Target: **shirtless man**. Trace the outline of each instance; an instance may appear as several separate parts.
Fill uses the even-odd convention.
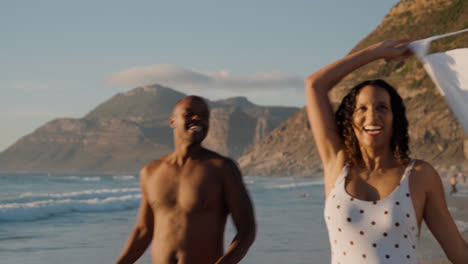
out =
[[[451,177],[450,181],[451,189],[450,193],[451,195],[456,193],[458,192],[456,187],[457,183],[457,174],[454,173]]]
[[[188,96],[179,101],[174,108],[170,123],[173,130],[175,148],[174,152],[146,165],[140,172],[142,196],[137,223],[122,254],[117,261],[118,264],[133,263],[142,255],[152,241],[151,255],[154,264],[206,264],[237,263],[244,257],[254,240],[256,229],[253,208],[238,168],[233,161],[202,147],[201,142],[206,137],[209,126],[209,109],[204,100],[196,96]],[[228,214],[231,214],[237,233],[225,254],[223,249],[224,231]]]

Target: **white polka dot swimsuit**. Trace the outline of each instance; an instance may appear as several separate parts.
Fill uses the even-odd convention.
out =
[[[399,186],[387,197],[381,200],[373,201],[364,201],[353,197],[346,192],[345,185],[345,179],[350,167],[345,166],[325,202],[324,215],[328,230],[331,248],[331,264],[358,264],[362,263],[383,264],[409,264],[418,263],[416,247],[418,240],[418,231],[416,217],[409,190],[409,177],[415,160],[411,160],[402,177]]]

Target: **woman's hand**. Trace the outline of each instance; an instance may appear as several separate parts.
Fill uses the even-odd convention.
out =
[[[402,39],[398,40],[389,40],[374,44],[367,49],[371,50],[374,53],[377,59],[382,58],[388,61],[397,61],[405,59],[413,55],[413,53],[408,46],[409,40],[407,39]]]

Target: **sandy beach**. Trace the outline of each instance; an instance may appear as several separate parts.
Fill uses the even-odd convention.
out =
[[[462,235],[467,242],[468,240],[468,184],[461,184],[458,186],[459,194],[455,195],[448,195],[446,196],[448,207],[460,230],[463,231]],[[446,258],[445,254],[435,239],[429,231],[427,227],[424,224],[421,230],[421,238],[420,242],[421,256],[421,264],[448,264],[452,263]],[[442,176],[446,192],[447,194],[450,188],[447,177]]]

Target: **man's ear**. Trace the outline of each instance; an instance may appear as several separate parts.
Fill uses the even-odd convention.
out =
[[[170,117],[169,122],[169,124],[171,128],[175,128],[175,122],[173,117]]]

